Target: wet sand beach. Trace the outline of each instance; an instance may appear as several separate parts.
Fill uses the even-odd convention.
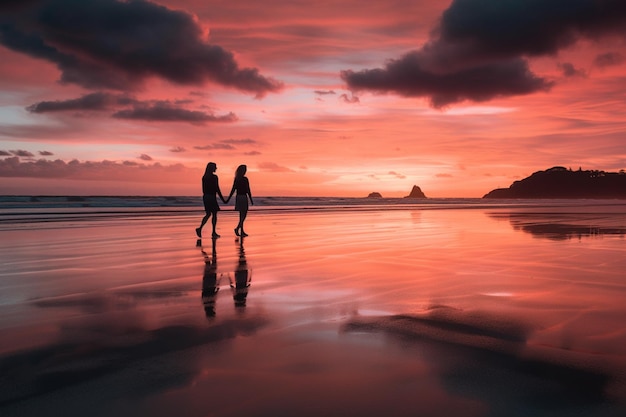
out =
[[[626,407],[626,204],[588,204],[572,206],[558,205],[447,207],[385,207],[270,210],[255,207],[249,212],[244,240],[235,237],[236,212],[220,211],[217,241],[194,236],[201,212],[126,213],[97,216],[49,216],[35,221],[13,220],[0,223],[0,415],[5,416],[455,416],[624,416]]]

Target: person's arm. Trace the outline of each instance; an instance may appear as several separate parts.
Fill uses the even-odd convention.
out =
[[[217,177],[216,179],[216,188],[218,196],[219,196],[224,203],[225,205],[227,202],[227,200],[225,200],[219,186],[219,181]]]
[[[228,202],[232,196],[235,191],[235,183],[234,181],[232,188],[228,197],[226,200],[226,203],[228,203]]]
[[[250,188],[249,181],[247,181],[247,188],[248,194],[250,201],[251,205],[254,205],[254,203],[251,192]]]

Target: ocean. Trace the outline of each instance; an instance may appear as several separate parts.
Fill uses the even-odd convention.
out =
[[[172,216],[200,216],[203,212],[202,196],[0,196],[0,231],[26,227],[30,223],[37,224],[100,219]],[[249,209],[256,215],[284,212],[341,211],[402,210],[475,209],[528,209],[537,208],[543,211],[558,213],[580,213],[584,214],[597,213],[626,213],[626,200],[562,199],[493,199],[471,198],[430,198],[424,199],[390,198],[320,197],[283,197],[262,196],[254,197],[255,205]],[[234,199],[230,203],[220,205],[223,211],[234,211]]]
[[[195,209],[202,208],[202,196],[197,196],[0,196],[0,206],[3,210],[20,209],[51,209],[104,208],[168,208]],[[256,208],[270,209],[296,207],[298,208],[376,206],[404,207],[419,205],[447,205],[486,204],[488,200],[468,198],[432,199],[382,198],[319,197],[265,197],[254,197]],[[224,207],[234,206],[232,202]]]
[[[505,207],[514,208],[539,206],[553,208],[567,208],[582,211],[592,207],[594,211],[599,207],[618,212],[626,206],[626,200],[570,199],[494,199],[472,198],[428,198],[424,199],[392,198],[319,197],[285,197],[261,196],[254,198],[255,204],[251,209],[255,211],[292,210],[346,209],[355,210],[371,208],[380,209],[415,209],[492,208]],[[194,213],[203,210],[202,196],[47,196],[0,196],[0,215],[9,217],[2,220],[37,218],[44,214],[65,215],[71,214],[100,215],[117,215],[127,213]],[[220,204],[223,210],[234,209],[234,201],[227,204]]]

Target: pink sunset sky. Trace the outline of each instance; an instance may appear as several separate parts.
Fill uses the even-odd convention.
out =
[[[377,190],[385,197],[405,197],[415,183],[430,197],[481,197],[491,190],[553,166],[614,171],[626,168],[626,3],[622,0],[400,0],[396,1],[192,0],[6,0],[0,3],[0,194],[157,195],[197,195],[206,162],[216,161],[222,190],[228,193],[236,166],[246,164],[254,196],[334,196],[361,197]]]

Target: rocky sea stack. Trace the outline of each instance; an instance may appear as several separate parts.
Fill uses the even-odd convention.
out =
[[[414,185],[409,195],[403,198],[418,199],[422,199],[427,198],[418,185]]]

